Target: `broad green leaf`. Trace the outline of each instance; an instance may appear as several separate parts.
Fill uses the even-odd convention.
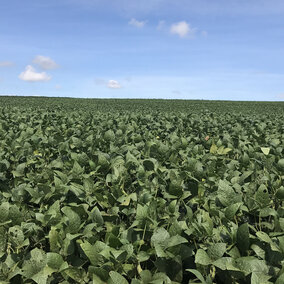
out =
[[[50,250],[53,252],[59,252],[61,246],[60,241],[59,233],[57,231],[55,227],[51,227],[51,229],[48,235],[50,247]]]
[[[260,273],[267,275],[270,268],[271,267],[267,266],[266,261],[263,260],[259,260],[258,258],[251,256],[246,256],[248,257],[243,257],[236,259],[236,264],[239,269],[246,275],[248,275],[253,272]]]
[[[239,202],[239,203],[232,204],[228,206],[225,210],[225,214],[226,218],[230,219],[228,220],[233,220],[236,214],[240,207],[243,203]]]
[[[62,265],[64,262],[63,258],[60,254],[52,252],[48,253],[47,254],[47,265],[51,268],[57,270],[59,270]]]
[[[213,265],[221,269],[222,270],[236,271],[240,271],[240,270],[237,266],[234,259],[230,257],[222,257],[213,262]]]
[[[100,225],[103,225],[104,221],[102,216],[101,213],[97,207],[95,207],[92,211],[92,217],[94,221],[95,222]]]
[[[145,205],[143,206],[139,204],[137,206],[136,214],[136,218],[138,221],[142,221],[146,219],[148,216],[148,206]]]
[[[104,259],[103,255],[99,254],[99,250],[94,246],[87,242],[85,242],[81,244],[80,245],[83,251],[93,265],[103,264],[104,263]]]
[[[15,171],[12,171],[14,177],[20,177],[24,176],[24,174],[26,167],[26,163],[22,163],[18,165]]]
[[[196,276],[198,280],[200,280],[202,284],[207,284],[207,283],[202,275],[198,270],[194,269],[186,269],[186,271],[188,271],[195,275]]]
[[[261,273],[253,272],[251,276],[251,284],[271,284],[273,283],[269,281],[272,277],[269,275],[268,275]]]
[[[104,139],[107,141],[114,141],[115,139],[115,135],[113,131],[114,130],[109,129],[111,130],[106,131],[104,135]]]
[[[23,219],[23,215],[17,205],[10,205],[9,210],[9,219],[11,219],[13,225],[20,225]]]
[[[176,235],[171,237],[167,240],[166,241],[166,245],[169,249],[169,247],[173,247],[179,245],[183,243],[188,243],[188,241],[184,238],[178,235]]]
[[[6,229],[2,226],[0,226],[0,259],[3,256],[6,250],[7,244],[7,233]]]
[[[0,206],[0,223],[3,223],[7,221],[9,216],[9,210],[10,204],[7,202],[3,202]]]
[[[44,252],[42,250],[35,248],[30,253],[30,259],[24,261],[22,268],[23,271],[22,274],[26,279],[32,279],[37,283],[41,284],[42,283],[46,283],[46,280],[49,274],[49,271],[44,269],[46,265],[46,256]]]
[[[68,220],[67,225],[68,223],[67,230],[70,233],[77,233],[81,225],[81,219],[79,215],[69,207],[64,207],[61,209],[63,213],[67,216]]]
[[[154,165],[153,161],[149,159],[148,160],[144,160],[143,163],[143,167],[144,165],[145,170],[149,171],[153,171],[155,166]]]
[[[262,232],[260,231],[256,233],[257,236],[261,241],[271,244],[272,242],[271,238],[264,232]]]
[[[284,273],[282,273],[277,279],[275,283],[276,284],[283,284],[284,282]]]
[[[118,273],[114,271],[111,271],[109,274],[111,279],[113,283],[111,284],[128,284],[128,282],[123,276]]]
[[[202,249],[198,249],[195,256],[195,263],[198,264],[204,265],[206,266],[211,264],[212,262],[212,261],[206,252]]]
[[[218,189],[217,194],[218,192],[218,198],[222,204],[224,206],[228,206],[235,203],[239,203],[242,201],[242,197],[234,191],[232,187],[226,181],[220,180],[218,185]]]
[[[65,275],[66,274],[72,279],[76,281],[78,283],[82,283],[82,279],[84,278],[84,271],[82,269],[75,267],[70,267],[64,270]]]
[[[209,257],[213,260],[213,261],[218,259],[222,257],[226,251],[226,244],[224,243],[215,243],[217,244],[213,244],[209,247],[207,252]]]
[[[160,245],[166,246],[166,242],[169,240],[170,236],[168,232],[163,228],[158,228],[152,236],[151,238],[151,242],[155,245],[158,244],[162,244]]]
[[[237,245],[240,251],[244,253],[248,250],[250,245],[249,232],[249,228],[247,223],[244,223],[238,227],[237,234]]]

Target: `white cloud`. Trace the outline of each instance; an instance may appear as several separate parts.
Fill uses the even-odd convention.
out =
[[[109,80],[107,86],[108,88],[115,89],[120,89],[122,87],[118,81],[114,80]]]
[[[0,67],[9,67],[14,65],[14,63],[10,61],[1,61],[0,63]]]
[[[52,59],[48,57],[40,55],[39,55],[34,58],[33,63],[38,65],[39,66],[43,69],[48,70],[55,69],[59,67],[57,63]]]
[[[134,27],[140,28],[144,27],[144,26],[146,23],[146,21],[139,21],[134,18],[132,18],[128,23],[129,25],[136,26]]]
[[[49,75],[44,72],[36,72],[36,71],[31,65],[27,65],[25,71],[24,71],[19,75],[19,79],[23,80],[24,81],[34,82],[43,81],[48,81],[52,78]]]
[[[61,90],[61,85],[60,84],[56,84],[55,87],[55,89],[59,90],[60,88]]]
[[[177,23],[172,24],[171,29],[170,27],[170,31],[172,34],[176,34],[178,35],[182,38],[187,37],[185,36],[189,35],[193,36],[196,30],[197,29],[192,28],[186,21],[182,21]]]

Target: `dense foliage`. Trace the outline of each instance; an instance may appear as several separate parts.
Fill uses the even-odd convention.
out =
[[[134,100],[92,100],[45,98],[0,97],[0,283],[106,283],[110,284],[199,283],[284,283],[284,186],[284,103],[184,101]]]

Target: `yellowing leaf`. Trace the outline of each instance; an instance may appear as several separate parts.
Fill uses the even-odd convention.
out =
[[[266,155],[268,155],[270,151],[270,148],[266,147],[261,147],[262,152]]]
[[[214,144],[213,143],[210,149],[210,153],[214,154],[217,153],[218,147]]]

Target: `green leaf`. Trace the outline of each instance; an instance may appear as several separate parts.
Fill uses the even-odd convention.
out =
[[[270,268],[267,266],[266,261],[262,260],[259,260],[258,258],[251,256],[246,256],[248,257],[243,257],[236,259],[236,264],[239,269],[246,275],[248,275],[253,272],[260,273],[267,275],[269,271]]]
[[[78,232],[81,225],[81,221],[80,216],[69,207],[64,207],[60,210],[67,216],[68,220],[66,231],[73,234]]]
[[[107,141],[114,141],[115,139],[115,135],[113,131],[114,130],[110,130],[106,131],[104,135],[104,139]]]
[[[140,276],[143,282],[148,283],[152,280],[152,274],[150,270],[143,270],[142,272],[141,270]]]
[[[118,273],[114,271],[111,271],[109,274],[113,283],[111,284],[128,284],[128,282],[123,276]]]
[[[207,252],[211,260],[216,260],[222,257],[226,251],[226,244],[224,243],[215,243],[217,244],[213,244],[209,247]]]
[[[166,242],[170,237],[169,233],[163,228],[158,228],[154,233],[151,238],[151,241],[154,245],[159,244],[160,244],[164,246],[166,245]]]
[[[0,226],[0,258],[2,257],[6,250],[7,244],[7,234],[6,229],[2,226]]]
[[[237,245],[239,249],[242,253],[244,253],[248,250],[250,245],[249,232],[249,228],[247,223],[245,223],[238,227],[237,234]]]
[[[235,264],[235,259],[234,259],[230,257],[222,257],[213,262],[213,265],[217,267],[222,270],[239,271],[241,270],[238,268],[236,262]]]
[[[261,273],[253,272],[251,276],[251,284],[270,284],[273,283],[268,280],[272,278],[272,276]]]
[[[270,244],[273,243],[271,239],[265,232],[260,231],[256,233],[257,237],[262,241]]]
[[[9,210],[9,219],[11,219],[13,225],[20,225],[23,219],[23,215],[17,205],[10,205]]]
[[[25,236],[23,232],[21,227],[17,225],[16,226],[10,227],[8,233],[9,237],[9,241],[14,247],[19,248],[24,245],[25,240]]]
[[[51,252],[49,253],[47,253],[47,265],[51,268],[57,270],[59,270],[62,265],[64,262],[63,258],[60,254]]]
[[[265,185],[261,185],[257,191],[255,195],[255,199],[260,207],[260,208],[264,208],[264,207],[268,206],[271,200],[267,189]]]
[[[242,197],[238,194],[236,194],[232,187],[229,185],[227,181],[220,180],[218,185],[218,189],[217,194],[218,192],[218,198],[222,204],[224,206],[228,206],[235,203],[239,203],[242,201]]]
[[[66,274],[72,279],[76,281],[78,283],[82,283],[82,279],[84,278],[84,273],[83,269],[75,267],[70,267],[64,270],[65,275]]]
[[[196,276],[198,280],[200,280],[202,284],[207,284],[207,283],[202,275],[198,270],[194,269],[186,269],[186,271],[188,271],[192,273]]]
[[[91,283],[96,284],[105,284],[106,282],[100,279],[97,275],[93,274],[92,273],[92,278],[93,282]]]
[[[198,264],[204,265],[206,266],[211,264],[212,262],[212,261],[206,252],[202,249],[198,249],[195,256],[195,263]]]
[[[8,202],[3,202],[0,206],[0,223],[3,223],[7,221],[9,216],[9,208],[10,206]]]
[[[282,201],[283,199],[284,201],[284,187],[282,186],[277,190],[276,194],[275,194],[278,199]]]
[[[46,263],[46,256],[44,252],[42,250],[35,248],[30,253],[30,259],[24,261],[22,269],[22,275],[27,279],[31,279],[40,284],[46,283],[47,278],[50,272],[48,270],[44,270]]]
[[[92,246],[89,242],[85,242],[81,244],[80,245],[83,251],[93,265],[101,265],[104,263],[104,259],[103,255],[99,254],[98,246]]]
[[[97,207],[95,207],[92,211],[92,217],[94,221],[95,222],[100,225],[103,225],[104,223],[103,217],[102,217],[101,213]]]
[[[12,171],[14,177],[20,177],[24,176],[25,169],[26,167],[26,163],[22,163],[17,166],[15,171]]]
[[[57,232],[55,227],[51,227],[51,229],[48,235],[50,247],[50,250],[53,252],[59,252],[61,245],[59,241],[60,241],[59,233]]]
[[[283,284],[284,282],[284,273],[282,273],[277,279],[275,283],[276,284]]]
[[[154,164],[153,160],[151,159],[147,159],[149,160],[145,160],[143,161],[143,165],[145,169],[145,170],[149,171],[153,171],[155,167]]]
[[[147,219],[148,215],[148,206],[145,205],[143,206],[139,204],[137,206],[136,215],[136,219],[141,222],[141,221],[145,221],[143,220]]]
[[[239,203],[232,204],[225,209],[225,215],[227,219],[232,220],[233,220],[236,214],[240,207],[243,203],[239,202]]]
[[[167,240],[166,243],[167,248],[176,246],[184,243],[188,243],[187,239],[184,238],[178,235],[176,235],[172,237]]]

